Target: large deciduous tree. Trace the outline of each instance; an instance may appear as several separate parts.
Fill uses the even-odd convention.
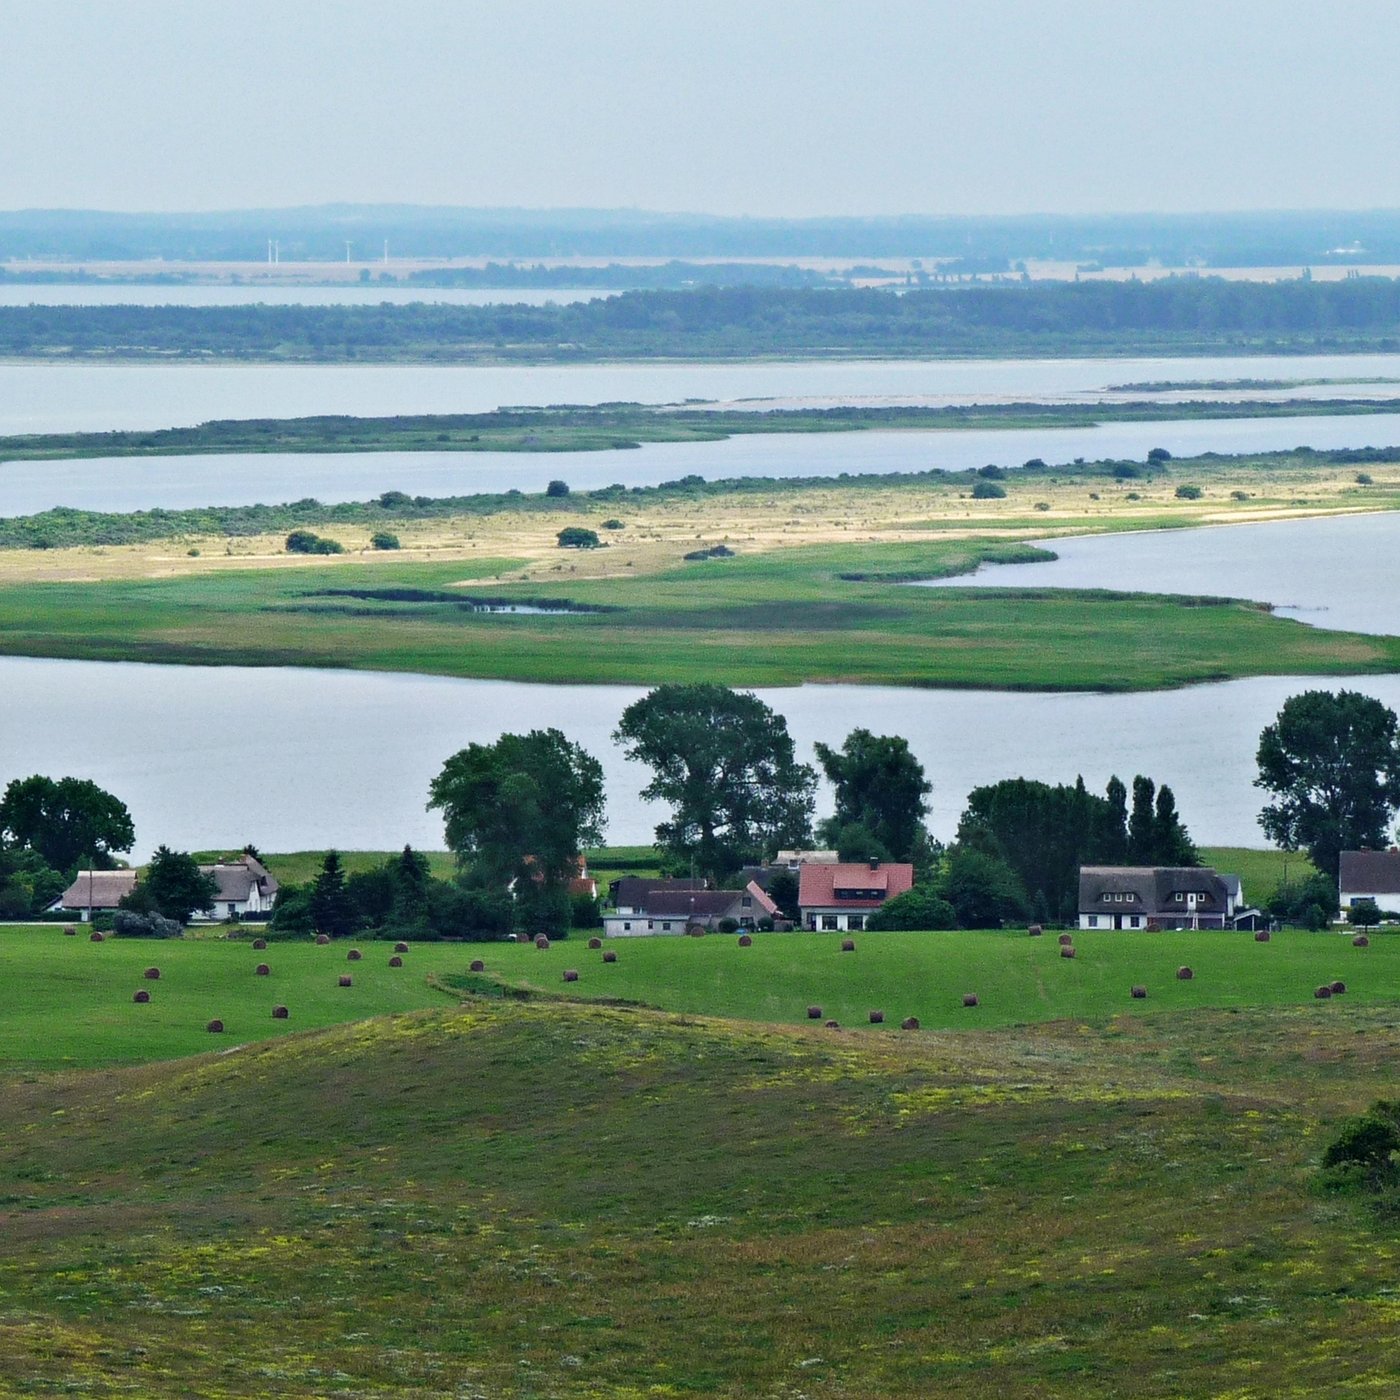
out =
[[[816,775],[810,767],[797,761],[784,718],[752,694],[704,683],[663,685],[626,708],[614,736],[630,758],[648,764],[654,773],[642,795],[671,804],[672,817],[656,827],[656,840],[671,857],[694,864],[697,871],[718,881],[748,862],[770,856],[780,847],[801,845],[810,840]]]
[[[840,832],[852,826],[864,828],[893,860],[910,861],[926,840],[923,824],[932,787],[905,739],[892,736],[878,736],[863,728],[852,730],[839,750],[818,741],[815,746],[816,755],[835,792],[835,814],[820,825],[820,838],[840,845]]]
[[[1275,797],[1258,819],[1268,837],[1285,850],[1306,850],[1316,868],[1337,883],[1341,851],[1383,846],[1400,800],[1400,734],[1395,713],[1378,701],[1359,692],[1308,691],[1287,699],[1274,723],[1265,728],[1259,740],[1257,785]]]
[[[85,861],[98,869],[114,866],[114,853],[128,851],[134,843],[135,834],[131,816],[124,803],[89,780],[67,777],[56,780],[40,775],[10,781],[0,801],[0,837],[36,852],[51,869],[70,873]]]
[[[212,909],[217,892],[217,886],[213,878],[201,870],[193,856],[161,845],[154,854],[137,887],[143,897],[140,902],[166,919],[185,925],[194,913]]]
[[[584,847],[601,843],[605,799],[602,768],[597,760],[554,728],[519,734],[506,734],[493,744],[472,744],[451,757],[431,785],[428,807],[444,813],[447,845],[482,886],[501,891],[513,885],[523,921],[560,933],[569,925],[568,882],[577,872],[578,856]]]

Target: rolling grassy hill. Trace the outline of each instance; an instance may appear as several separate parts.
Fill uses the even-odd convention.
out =
[[[1357,1200],[1319,1191],[1313,1166],[1338,1117],[1391,1085],[1400,1037],[1393,1006],[1367,1006],[1338,1004],[1141,1017],[979,1033],[868,1034],[763,1026],[621,1008],[501,1003],[389,1016],[171,1063],[12,1077],[0,1102],[0,1393],[168,1396],[640,1397],[1331,1396],[1388,1394],[1394,1378],[1394,1232]]]

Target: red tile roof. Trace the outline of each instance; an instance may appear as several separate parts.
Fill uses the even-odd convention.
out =
[[[799,873],[799,905],[803,908],[873,908],[911,888],[913,883],[913,866],[906,863],[881,863],[873,870],[868,863],[803,863]],[[867,891],[876,892],[864,897],[838,896],[838,891]]]

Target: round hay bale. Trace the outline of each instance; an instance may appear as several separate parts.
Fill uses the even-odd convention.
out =
[[[394,948],[394,952],[400,954],[409,952],[409,944],[402,940],[395,943]]]
[[[387,965],[391,968],[400,968],[404,966],[404,961],[402,957],[398,955],[393,955],[389,960]]]
[[[549,938],[544,935],[538,935],[534,941],[535,947],[540,950],[547,950],[551,947]]]
[[[737,940],[739,947],[748,947],[752,946],[753,940],[751,936],[747,934],[741,934]]]
[[[602,962],[606,964],[613,964],[617,962],[618,956],[616,950],[605,950],[602,955]]]
[[[1365,934],[1359,934],[1352,938],[1352,946],[1357,947],[1368,947],[1370,943],[1369,937]]]
[[[818,1005],[808,1005],[806,1012],[808,1019],[818,1020],[822,1018],[823,1013],[822,1008]]]
[[[1256,943],[1266,943],[1270,941],[1271,937],[1269,930],[1259,930],[1254,933],[1253,938]]]
[[[1130,990],[1130,995],[1132,999],[1145,999],[1147,996],[1147,990],[1145,986],[1141,985],[1133,985]]]
[[[266,939],[262,938],[258,938],[253,941],[251,946],[254,951],[262,951],[266,949],[267,945]]]
[[[143,978],[147,980],[159,980],[161,975],[159,968],[153,966],[145,969],[143,973]]]
[[[352,986],[352,977],[348,975],[340,975],[338,979],[338,985],[343,988],[350,987]]]
[[[568,969],[563,972],[563,981],[567,983],[573,983],[579,980],[578,970]]]
[[[1058,935],[1058,942],[1060,946],[1067,946],[1073,944],[1073,938],[1072,934],[1066,932]]]
[[[1039,924],[1031,924],[1028,928],[1028,936],[1033,937],[1039,937],[1043,935],[1043,927]]]
[[[1329,985],[1332,995],[1338,995],[1345,994],[1347,990],[1345,982],[1341,980],[1335,980]]]
[[[871,1010],[869,1013],[869,1020],[870,1024],[883,1024],[884,1020],[884,1013],[880,1010]]]
[[[1177,969],[1176,974],[1177,980],[1193,980],[1194,976],[1193,968],[1186,966],[1182,966]]]
[[[1324,984],[1317,987],[1314,992],[1315,999],[1329,999],[1332,995],[1331,984]]]
[[[255,966],[255,975],[260,976],[266,976],[270,975],[270,966],[265,963],[261,963]]]
[[[851,952],[855,951],[855,943],[853,939],[848,938],[841,940],[841,952]]]
[[[285,1005],[275,1005],[271,1013],[273,1019],[288,1019],[289,1014],[288,1009]]]
[[[66,936],[76,936],[77,932],[76,926],[64,926],[63,933]]]
[[[104,935],[101,931],[94,930],[89,936],[89,941],[93,943],[100,943],[104,941]]]
[[[906,1030],[920,1030],[920,1020],[916,1017],[911,1016],[904,1019],[901,1023],[901,1029]]]
[[[824,1022],[824,1028],[833,1029],[839,1029],[839,1022],[835,1020],[828,1020]]]
[[[224,1023],[219,1019],[212,1019],[206,1025],[206,1031],[209,1033],[222,1033],[224,1030]]]
[[[1072,959],[1076,957],[1076,948],[1071,944],[1062,944],[1059,951],[1062,958]]]
[[[597,950],[602,948],[602,940],[595,936],[588,939],[587,947],[591,950]]]
[[[360,949],[352,948],[347,951],[347,961],[357,961],[362,959],[362,953]]]
[[[470,964],[470,971],[474,973],[482,973],[485,969],[484,961],[480,959],[475,959]]]
[[[149,991],[142,989],[134,993],[132,999],[134,1003],[145,1004],[150,1002],[150,995]]]
[[[962,1005],[966,1008],[971,1008],[979,1006],[979,997],[975,994],[969,993],[962,996]]]
[[[315,936],[315,943],[319,946],[324,946],[329,944],[331,940],[329,935],[322,933]]]

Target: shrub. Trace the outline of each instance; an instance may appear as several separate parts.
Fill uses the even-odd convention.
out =
[[[738,928],[738,921],[732,918],[724,918],[719,921],[717,927],[719,932],[729,934],[737,932]]]
[[[1176,487],[1174,494],[1177,499],[1188,500],[1198,500],[1202,498],[1204,492],[1200,486],[1192,484],[1183,484]]]
[[[1357,484],[1365,486],[1373,485],[1374,480],[1370,473],[1363,472],[1357,472],[1354,479]]]
[[[545,492],[546,497],[554,499],[565,498],[570,495],[570,489],[567,483],[561,480],[556,479],[550,481],[547,486]]]
[[[614,531],[624,529],[625,525],[622,520],[615,518],[610,518],[602,522],[601,528]]]
[[[1049,502],[1041,501],[1035,503],[1033,508],[1039,512],[1047,512],[1051,510],[1051,505]]]
[[[949,929],[956,927],[957,919],[954,908],[928,885],[917,885],[890,900],[872,913],[867,921],[867,928],[878,931],[903,931]]]
[[[1374,1187],[1396,1178],[1395,1154],[1400,1152],[1400,1105],[1379,1100],[1367,1113],[1346,1119],[1337,1138],[1325,1149],[1322,1161],[1324,1168],[1351,1168],[1359,1170]]]
[[[157,913],[139,914],[129,910],[118,909],[113,918],[113,935],[122,938],[152,938],[165,939],[182,937],[183,930],[180,924]]]
[[[1007,494],[1005,488],[994,482],[978,481],[972,488],[971,497],[976,500],[1005,499]]]
[[[313,555],[327,555],[344,553],[344,546],[337,541],[317,535],[313,532],[299,529],[291,532],[286,538],[284,546],[286,552]]]
[[[1172,455],[1167,449],[1160,447],[1156,447],[1148,451],[1147,457],[1147,461],[1152,464],[1159,464],[1172,460]]]
[[[977,469],[977,475],[983,479],[992,480],[1001,480],[1005,478],[1006,474],[1005,470],[999,466],[992,463],[981,468]]]
[[[601,542],[596,532],[585,527],[569,526],[558,532],[556,539],[558,548],[590,549],[601,547]]]
[[[373,549],[379,551],[392,551],[401,549],[401,542],[397,535],[388,531],[375,531],[370,538],[370,544]]]

